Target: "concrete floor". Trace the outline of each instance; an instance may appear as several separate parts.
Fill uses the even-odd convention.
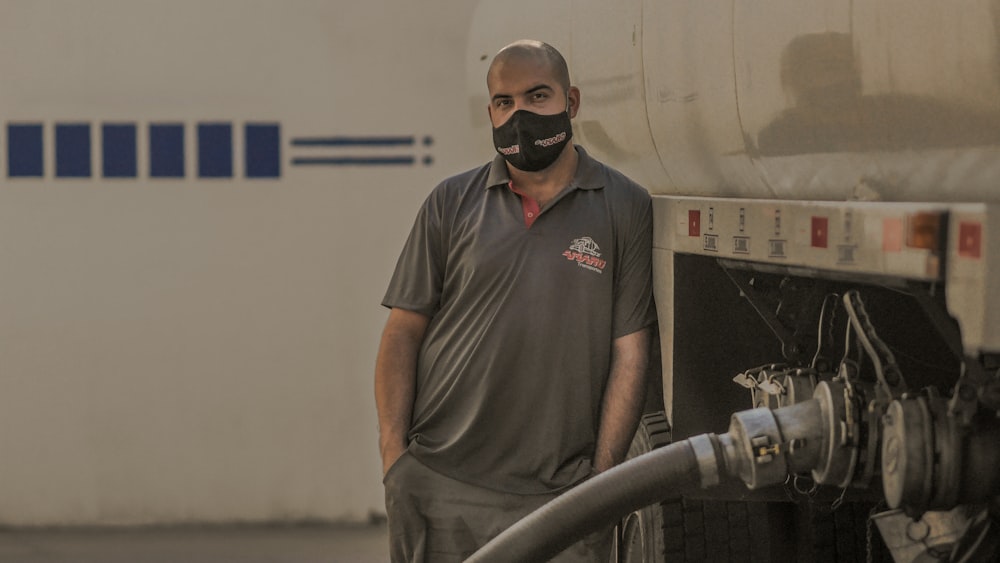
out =
[[[235,527],[113,529],[19,530],[0,530],[0,563],[218,563],[388,563],[387,531],[384,525],[367,526]]]

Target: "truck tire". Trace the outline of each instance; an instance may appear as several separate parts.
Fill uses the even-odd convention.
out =
[[[700,501],[683,498],[664,502],[663,509],[666,516],[664,530],[667,561],[703,562],[743,562],[770,561],[767,546],[751,542],[751,538],[767,537],[750,531],[756,524],[767,521],[766,504],[735,501]],[[762,525],[762,532],[767,528]]]
[[[803,507],[803,511],[808,513],[808,520],[811,524],[812,543],[815,562],[839,562],[869,561],[875,563],[893,563],[893,558],[870,518],[870,514],[876,505],[865,502],[846,502],[835,510],[831,510],[829,504],[811,507]]]
[[[618,562],[623,563],[663,563],[665,551],[663,531],[664,523],[662,507],[658,504],[653,504],[630,514],[620,523],[619,552]],[[669,444],[671,440],[670,426],[663,412],[659,412],[643,416],[627,456],[630,459]]]
[[[620,563],[708,562],[748,562],[787,561],[849,563],[864,561],[892,563],[891,556],[869,519],[872,503],[846,502],[833,511],[829,502],[755,502],[674,498],[648,506],[627,516],[620,524],[618,559]],[[671,443],[671,428],[663,412],[643,416],[628,455],[630,459]]]
[[[627,516],[621,523],[619,558],[620,563],[651,563],[713,561],[763,561],[769,559],[754,557],[751,553],[751,530],[755,521],[766,528],[766,518],[756,513],[767,508],[761,503],[702,501],[679,498],[668,500],[648,506]],[[627,456],[632,458],[671,443],[670,426],[663,412],[644,415]]]

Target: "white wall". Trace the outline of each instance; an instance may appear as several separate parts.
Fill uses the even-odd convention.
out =
[[[377,341],[385,314],[378,304],[418,204],[439,179],[489,159],[489,139],[472,138],[465,88],[465,44],[474,4],[463,0],[366,0],[362,2],[307,0],[3,0],[0,4],[0,314],[0,525],[122,524],[320,519],[353,521],[383,511],[371,376]],[[185,179],[148,179],[147,123],[174,120],[185,124],[187,171]],[[281,125],[281,178],[245,180],[242,170],[243,122],[272,121]],[[233,122],[234,178],[198,180],[195,129],[200,121]],[[91,122],[93,173],[91,178],[54,178],[54,123]],[[102,179],[100,125],[106,121],[135,122],[138,134],[138,178]],[[7,178],[7,122],[44,123],[45,178]],[[343,149],[291,147],[291,138],[337,135],[430,135],[435,143],[404,148]],[[415,154],[414,166],[312,167],[290,165],[292,157],[337,153]]]

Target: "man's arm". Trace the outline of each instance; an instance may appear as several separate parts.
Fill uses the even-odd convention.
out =
[[[430,319],[426,315],[398,308],[392,308],[384,329],[376,361],[375,374],[375,395],[380,435],[379,443],[384,475],[407,448],[407,435],[410,429],[416,386],[416,370],[418,353]]]
[[[648,328],[614,339],[610,373],[603,397],[601,417],[596,446],[594,468],[598,473],[611,468],[624,460],[641,417],[647,388],[646,377],[648,359],[650,330]]]

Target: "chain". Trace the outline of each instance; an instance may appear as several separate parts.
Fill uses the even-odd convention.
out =
[[[866,524],[866,563],[873,563],[872,543],[873,539],[873,529],[875,525],[872,519],[875,515],[886,507],[884,500],[877,503],[869,512]]]
[[[906,385],[892,352],[889,348],[878,336],[872,324],[859,294],[856,290],[851,290],[844,295],[843,301],[851,322],[857,332],[857,339],[868,354],[873,365],[880,388],[889,399],[893,396],[892,388],[896,387],[905,392]]]
[[[839,507],[843,505],[844,500],[847,490],[846,486],[842,488],[841,493],[838,498],[831,503],[831,512],[836,511]]]
[[[827,295],[824,299],[820,314],[817,331],[817,344],[816,351],[812,360],[811,365],[812,369],[817,369],[817,365],[822,356],[823,349],[825,341],[833,341],[833,329],[835,325],[836,317],[836,304],[840,294],[832,293]],[[828,320],[826,319],[828,306],[832,306]],[[829,361],[828,357],[822,359]]]
[[[873,563],[872,545],[872,541],[873,531],[872,533],[873,524],[871,518],[874,512],[874,508],[873,511],[869,513],[869,517],[866,523],[866,563]]]

